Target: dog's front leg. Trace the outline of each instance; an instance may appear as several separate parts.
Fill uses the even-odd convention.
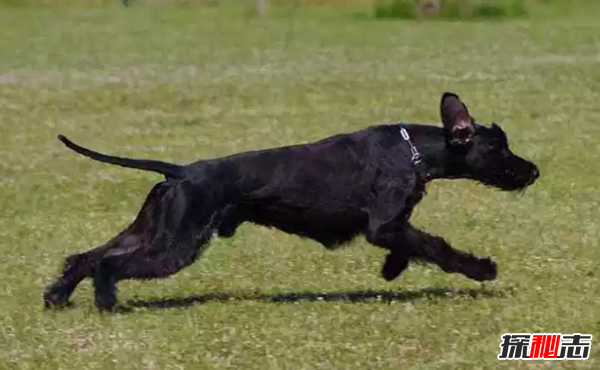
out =
[[[409,222],[414,205],[421,199],[416,195],[415,186],[415,178],[408,176],[403,177],[399,175],[392,178],[382,178],[375,186],[377,196],[372,206],[369,210],[369,223],[366,235],[367,241],[390,251],[383,266],[382,275],[388,281],[397,278],[408,265],[409,261],[414,259],[436,264],[444,271],[450,273],[460,273],[472,279],[479,281],[494,280],[497,273],[496,264],[488,258],[478,258],[468,253],[454,249],[443,239],[414,228]]]
[[[438,265],[444,271],[450,273],[460,273],[472,279],[479,281],[495,280],[497,273],[496,263],[488,258],[479,258],[465,252],[452,248],[443,238],[431,235],[424,231],[416,229],[411,225],[407,223],[403,231],[402,238],[410,250],[411,256],[413,258]]]
[[[488,258],[479,258],[465,252],[454,249],[442,238],[431,235],[415,228],[407,222],[400,222],[396,224],[392,223],[380,228],[368,238],[373,243],[390,251],[385,260],[382,271],[382,275],[386,280],[390,281],[398,277],[407,266],[410,260],[414,259],[436,264],[444,271],[450,273],[460,273],[474,280],[480,281],[495,280],[497,272],[496,264]]]
[[[403,236],[402,224],[397,224],[389,223],[384,226],[375,229],[371,229],[367,235],[367,241],[389,251],[389,253],[386,257],[381,273],[383,278],[388,281],[394,280],[407,268],[411,257],[410,248],[406,248],[406,243],[402,242]]]

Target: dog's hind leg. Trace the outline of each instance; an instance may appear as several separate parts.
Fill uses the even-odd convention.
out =
[[[101,250],[104,246],[85,253],[70,255],[65,259],[62,276],[46,289],[44,296],[44,304],[45,308],[61,308],[68,305],[68,300],[79,283],[86,278],[92,275],[94,263],[94,254],[102,255]]]
[[[97,265],[94,272],[95,304],[100,310],[110,310],[116,305],[116,282],[126,279],[151,279],[167,277],[190,265],[199,258],[208,244],[214,230],[218,225],[223,209],[218,192],[213,189],[183,181],[170,186],[161,198],[157,206],[153,207],[140,225],[133,224],[129,231],[119,236],[118,246],[107,251]]]
[[[96,267],[98,263],[108,251],[114,250],[120,248],[131,248],[131,238],[127,239],[124,236],[139,233],[140,230],[136,230],[135,226],[139,226],[145,222],[149,222],[154,208],[157,206],[159,200],[167,189],[164,182],[154,186],[146,198],[141,210],[133,224],[125,230],[105,244],[83,253],[74,254],[69,256],[65,259],[62,275],[51,285],[44,291],[44,304],[46,308],[60,308],[66,306],[71,295],[81,281],[89,277],[93,277]],[[124,239],[130,241],[125,246],[123,243]]]

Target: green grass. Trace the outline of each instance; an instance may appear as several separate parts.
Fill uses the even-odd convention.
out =
[[[374,3],[374,16],[378,18],[388,18],[411,19],[423,18],[448,20],[469,19],[491,19],[522,18],[527,16],[529,12],[528,5],[531,1],[525,0],[441,0],[438,2],[431,0],[376,0]],[[434,8],[428,10],[427,4]]]
[[[498,362],[500,335],[506,332],[579,332],[599,335],[600,275],[598,164],[600,157],[600,30],[597,13],[581,11],[577,17],[501,22],[378,22],[352,17],[355,9],[336,11],[307,9],[298,11],[293,42],[283,51],[288,19],[276,12],[264,20],[248,18],[246,10],[117,7],[106,9],[0,9],[0,245],[3,261],[0,276],[0,369],[513,369],[600,369],[597,341],[587,362]],[[438,98],[446,90],[458,92],[479,120],[500,122],[510,136],[513,151],[538,163],[543,177],[523,195],[502,193],[467,181],[433,182],[414,216],[414,224],[445,237],[458,248],[493,257],[499,264],[499,280],[486,286],[487,294],[461,294],[480,291],[479,285],[461,276],[445,274],[432,266],[413,266],[392,284],[378,277],[384,253],[361,240],[344,249],[328,252],[315,243],[264,228],[244,225],[233,240],[216,240],[200,262],[165,281],[120,283],[120,301],[197,297],[196,303],[168,309],[136,309],[130,314],[100,315],[94,309],[90,282],[84,282],[73,297],[75,307],[59,312],[42,311],[42,290],[55,277],[65,255],[100,245],[128,224],[158,176],[96,163],[69,152],[54,137],[60,132],[87,146],[116,154],[184,162],[246,150],[304,142],[386,121],[438,122]],[[398,297],[390,301],[336,299],[336,294],[367,291]],[[277,303],[263,297],[293,293],[324,294],[325,299]],[[199,300],[213,294],[227,294],[235,299]]]
[[[447,21],[452,20],[472,21],[493,20],[505,20],[510,19],[515,20],[529,18],[539,19],[550,16],[580,14],[584,12],[597,12],[599,3],[588,0],[373,0],[372,16],[376,18],[385,19],[412,20],[416,19],[439,20]]]

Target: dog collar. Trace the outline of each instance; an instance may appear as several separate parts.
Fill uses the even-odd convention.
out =
[[[412,164],[416,167],[422,161],[421,156],[418,150],[415,145],[411,142],[410,137],[406,129],[402,126],[400,126],[400,132],[404,140],[406,141],[410,148],[411,154],[411,160]]]

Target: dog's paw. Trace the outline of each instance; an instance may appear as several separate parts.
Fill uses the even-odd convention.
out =
[[[60,309],[65,308],[70,306],[72,304],[68,300],[68,298],[61,294],[50,292],[46,292],[43,297],[44,307],[46,310],[55,309]]]
[[[114,312],[117,302],[116,296],[113,294],[100,294],[96,291],[95,298],[95,305],[97,309],[101,312]]]
[[[477,259],[477,262],[468,267],[465,272],[466,276],[477,281],[488,281],[495,280],[497,276],[497,263],[488,258]]]
[[[387,281],[391,281],[395,279],[406,269],[408,265],[408,261],[406,258],[390,253],[386,257],[381,273],[383,278]]]

